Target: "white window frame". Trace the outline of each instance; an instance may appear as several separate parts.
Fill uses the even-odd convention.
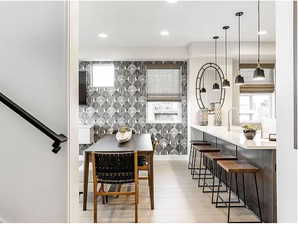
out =
[[[146,122],[148,123],[157,124],[162,124],[169,123],[173,124],[182,123],[182,102],[180,101],[148,101],[147,104]],[[166,120],[168,119],[162,120],[155,120],[154,117],[155,117],[154,112],[150,109],[149,104],[153,104],[154,103],[161,103],[159,104],[168,103],[177,103],[178,105],[177,113],[177,117],[178,119],[174,121],[172,120]],[[167,112],[163,113],[160,114],[167,114]]]
[[[271,109],[271,118],[274,118],[275,116],[275,97],[273,93],[240,93],[239,99],[242,96],[248,96],[249,98],[249,109],[252,110],[253,104],[253,95],[263,95],[267,94],[271,95],[270,107]],[[241,121],[241,118],[240,120],[240,124],[251,123],[261,123],[261,121],[253,121],[253,114],[248,112],[242,112],[244,113],[239,112],[239,117],[241,117],[243,115],[249,115],[249,121]],[[241,108],[241,103],[239,106],[239,111],[241,111],[240,106]]]

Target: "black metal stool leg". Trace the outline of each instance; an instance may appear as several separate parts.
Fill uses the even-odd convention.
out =
[[[240,186],[238,184],[237,173],[235,173],[236,189],[238,200],[239,201],[240,201],[239,190],[238,186]]]
[[[198,175],[198,180],[199,178],[198,184],[198,188],[200,185],[200,181],[202,177],[203,174],[200,172],[203,170],[202,166],[203,154],[204,153],[200,152],[199,162]]]
[[[203,168],[203,163],[204,165],[203,161],[204,159],[203,154],[204,153],[200,152],[200,159],[199,172],[198,187],[202,187],[201,182],[201,181],[203,178],[204,176],[205,178],[205,174],[200,171],[204,170],[204,172],[206,168]]]
[[[213,177],[212,192],[212,205],[214,202],[214,197],[215,187],[214,189],[215,185],[215,175],[217,172],[217,164],[215,160],[213,163],[212,161],[213,168],[212,169],[213,173]]]
[[[191,158],[193,157],[191,157],[193,150],[192,143],[190,147],[189,158],[188,165],[188,169],[191,169],[192,168],[191,163]]]
[[[195,175],[196,167],[196,162],[197,156],[197,152],[195,149],[194,153],[195,151],[194,156],[194,161],[193,168],[192,179],[196,179],[195,178],[196,173]]]
[[[219,182],[217,191],[216,204],[216,209],[218,206],[218,202],[220,190],[221,182],[222,178],[221,180],[222,174],[222,170],[223,169],[219,168]]]
[[[196,164],[197,151],[193,148],[192,152],[193,152],[192,159],[192,163],[191,167],[192,165],[191,171],[192,179],[193,179],[195,172],[196,166],[195,168]]]
[[[192,146],[191,150],[192,148],[191,157],[191,169],[190,167],[191,171],[191,175],[193,175],[194,165],[194,150]]]
[[[225,183],[226,189],[225,189],[227,193],[228,191],[228,173],[225,173]]]
[[[244,205],[245,207],[247,203],[246,202],[246,195],[245,182],[244,173],[242,173],[242,179],[243,191],[243,195]]]
[[[199,166],[199,181],[201,178],[201,174],[202,166],[203,154],[204,153],[200,152],[200,157],[199,161],[200,159]]]
[[[260,220],[261,223],[263,221],[262,218],[261,206],[260,203],[258,189],[257,182],[256,173],[254,173],[255,186],[256,190],[257,199],[259,212]]]
[[[229,224],[230,220],[230,210],[231,204],[230,206],[231,202],[231,191],[232,187],[231,189],[232,179],[232,173],[229,173],[229,181],[230,179],[229,183],[228,187],[229,185],[228,189],[229,187],[229,193],[228,208],[228,214],[227,221]]]
[[[206,157],[202,157],[204,158],[202,159],[206,161],[205,171],[204,169],[205,173],[204,171],[203,184],[203,188],[202,192],[204,193],[204,191],[206,184],[206,179],[208,164],[208,162]]]

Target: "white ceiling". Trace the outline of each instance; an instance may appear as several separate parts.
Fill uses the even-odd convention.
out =
[[[228,37],[231,42],[237,40],[237,19],[234,14],[238,11],[244,11],[244,16],[241,17],[242,31],[242,41],[255,41],[257,32],[257,1],[215,1],[179,2],[175,4],[170,4],[165,1],[156,1],[152,2],[138,1],[119,2],[111,1],[93,1],[91,2],[80,2],[79,14],[80,25],[79,34],[80,48],[119,47],[184,47],[194,42],[205,41],[211,40],[212,36],[217,35],[223,38],[224,33],[222,29],[222,25],[230,25],[231,29],[229,30]],[[267,34],[262,36],[262,41],[275,41],[275,6],[273,1],[261,1],[261,9],[262,29],[267,30]],[[160,36],[160,30],[167,29],[171,34],[167,37]],[[102,32],[106,33],[110,36],[104,40],[96,36]]]

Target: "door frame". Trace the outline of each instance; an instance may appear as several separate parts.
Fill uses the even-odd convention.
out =
[[[78,202],[79,196],[79,184],[78,155],[79,151],[78,130],[78,114],[79,110],[78,97],[78,80],[79,46],[79,0],[65,0],[66,6],[66,25],[68,33],[67,38],[67,90],[68,118],[68,135],[69,139],[67,149],[67,191],[67,222],[79,222],[80,211]],[[296,187],[286,195],[286,192],[280,192],[285,185],[286,184],[282,182],[280,191],[279,184],[279,180],[285,179],[294,185],[298,181],[290,182],[290,176],[288,177],[290,171],[298,172],[299,166],[297,169],[295,165],[299,160],[299,156],[293,148],[293,143],[289,144],[288,140],[285,140],[289,148],[282,152],[283,149],[278,149],[277,153],[280,160],[282,160],[277,162],[278,184],[277,182],[278,191],[277,194],[278,198],[277,202],[278,206],[278,222],[292,222],[296,216],[294,212],[296,210],[284,210],[280,211],[282,208],[297,208],[293,201],[290,206],[290,202],[287,200],[292,200],[294,197],[294,192],[297,193]],[[280,9],[283,14],[289,17],[289,7],[284,5],[293,1],[289,0],[285,2],[275,2],[276,6],[276,14]],[[290,52],[284,52],[285,54],[276,58],[276,64],[281,63],[288,63],[282,58],[286,55],[292,59]],[[289,25],[289,21],[279,21],[281,22],[280,26]],[[292,163],[286,163],[287,160],[292,161]],[[283,169],[287,166],[292,168]],[[297,179],[297,176],[296,176],[291,179]],[[281,120],[283,118],[277,118],[277,120]],[[280,153],[284,157],[279,157]],[[281,140],[289,137],[280,138]]]
[[[78,203],[79,195],[79,161],[78,157],[79,151],[78,128],[79,108],[78,85],[78,79],[79,49],[79,38],[78,34],[79,26],[79,0],[65,0],[66,8],[65,14],[66,18],[67,38],[66,42],[67,70],[66,72],[67,76],[67,115],[67,134],[68,138],[67,147],[67,213],[67,223],[78,223],[80,219],[79,202]]]

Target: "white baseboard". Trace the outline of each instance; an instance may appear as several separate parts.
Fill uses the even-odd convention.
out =
[[[154,160],[188,160],[188,155],[155,155],[154,158]]]

